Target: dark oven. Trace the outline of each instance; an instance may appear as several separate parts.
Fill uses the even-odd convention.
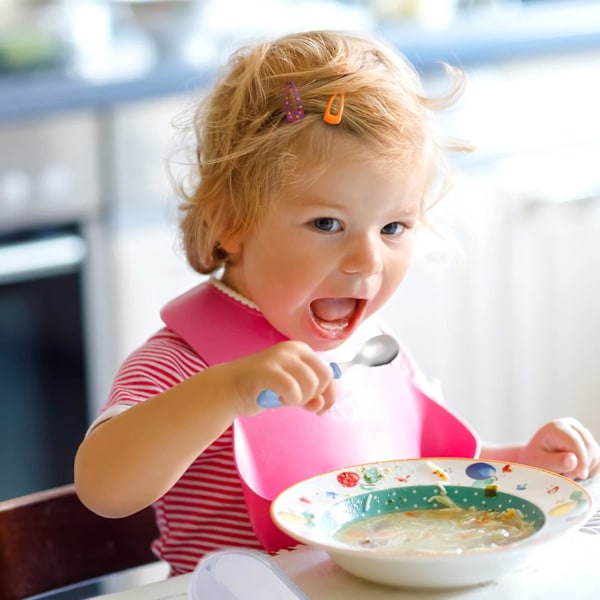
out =
[[[106,268],[97,149],[98,128],[93,114],[83,112],[18,123],[0,123],[0,445],[0,500],[50,487],[72,482],[74,454],[93,414],[106,394],[105,384],[109,379],[111,350],[108,323]]]

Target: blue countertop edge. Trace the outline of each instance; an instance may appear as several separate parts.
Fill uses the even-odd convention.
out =
[[[543,11],[535,4],[484,18],[474,15],[458,18],[450,29],[439,32],[405,24],[389,24],[380,26],[374,33],[395,46],[423,73],[444,62],[465,68],[511,60],[562,53],[600,50],[600,2],[570,2],[566,7],[561,3],[546,5]],[[0,121],[12,121],[72,110],[109,108],[123,103],[174,94],[193,93],[210,84],[216,73],[216,68],[200,67],[184,63],[159,61],[149,71],[136,77],[94,82],[72,76],[61,70],[40,72],[36,74],[9,75],[0,77]]]
[[[127,102],[180,93],[192,93],[208,83],[214,76],[214,72],[207,69],[200,69],[184,64],[174,64],[164,65],[157,63],[155,67],[147,73],[130,79],[119,79],[112,81],[95,82],[76,77],[70,77],[61,71],[32,74],[25,76],[8,76],[0,79],[0,121],[8,121],[44,116],[52,113],[87,109],[102,110]]]

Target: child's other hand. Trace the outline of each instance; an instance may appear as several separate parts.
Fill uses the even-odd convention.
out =
[[[562,418],[548,423],[539,429],[530,441],[522,450],[521,462],[553,471],[573,479],[586,479],[595,475],[600,471],[600,448],[593,436],[580,422],[572,418]]]
[[[264,410],[257,405],[258,395],[267,388],[273,390],[280,398],[281,404],[289,406],[300,406],[309,411],[321,414],[328,410],[333,404],[335,399],[335,388],[331,368],[319,358],[317,354],[305,343],[296,341],[286,341],[230,364],[234,367],[233,380],[241,406],[237,407],[240,414],[250,416]]]

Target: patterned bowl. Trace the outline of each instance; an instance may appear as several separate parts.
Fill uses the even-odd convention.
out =
[[[518,464],[474,459],[423,458],[357,465],[318,475],[287,488],[272,502],[271,515],[278,528],[299,542],[325,550],[334,562],[350,573],[375,582],[399,587],[442,588],[475,585],[490,581],[523,563],[531,550],[585,523],[592,511],[592,499],[586,489],[569,479],[551,472]],[[338,540],[335,536],[343,526],[386,513],[445,508],[435,497],[446,496],[458,507],[498,511],[517,508],[533,526],[533,533],[527,537],[505,544],[453,553],[418,550],[386,550],[385,546],[374,546]]]

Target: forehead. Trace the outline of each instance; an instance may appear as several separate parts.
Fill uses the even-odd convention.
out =
[[[429,183],[428,178],[429,168],[426,154],[418,148],[408,151],[402,155],[388,154],[373,148],[351,136],[341,135],[331,140],[327,147],[327,152],[317,158],[314,153],[299,159],[296,170],[286,189],[286,196],[302,196],[313,193],[319,193],[334,198],[337,194],[371,196],[381,193],[390,196],[396,194],[400,197],[409,195],[420,200]]]
[[[288,151],[295,156],[295,169],[290,175],[290,183],[316,177],[323,171],[332,166],[339,166],[343,164],[353,164],[367,163],[382,173],[395,173],[401,170],[418,167],[426,161],[431,155],[423,138],[395,139],[387,144],[366,141],[354,134],[338,130],[334,126],[318,123],[309,130],[303,132],[291,145]]]

